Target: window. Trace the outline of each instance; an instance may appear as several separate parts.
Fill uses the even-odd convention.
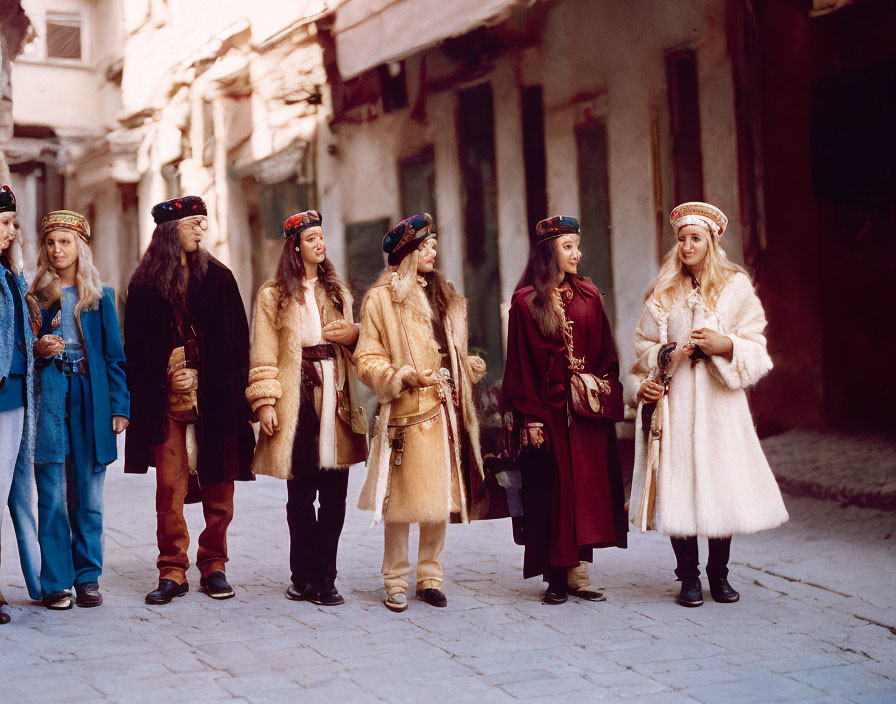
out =
[[[81,17],[77,14],[47,14],[46,35],[47,59],[82,60]]]
[[[696,53],[691,50],[682,50],[666,56],[667,84],[673,153],[675,202],[703,201],[702,159],[700,139],[701,135]]]

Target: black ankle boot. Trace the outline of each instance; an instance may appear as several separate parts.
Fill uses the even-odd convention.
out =
[[[688,607],[697,607],[703,605],[702,587],[699,577],[687,577],[681,579],[681,587],[680,592],[676,600],[678,604]]]
[[[726,578],[709,578],[709,583],[711,595],[714,601],[720,603],[733,603],[739,601],[739,593],[731,587]]]

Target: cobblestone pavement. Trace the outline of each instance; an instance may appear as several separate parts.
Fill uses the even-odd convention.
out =
[[[383,608],[380,575],[382,529],[369,529],[370,515],[353,508],[363,477],[363,468],[352,469],[349,514],[341,545],[339,586],[348,603],[332,610],[282,598],[288,577],[284,483],[268,478],[238,486],[228,574],[238,597],[218,603],[197,592],[199,574],[191,567],[191,593],[167,606],[146,607],[142,596],[155,585],[154,476],[123,476],[119,465],[110,468],[106,489],[106,570],[101,583],[107,602],[100,608],[51,613],[29,602],[14,560],[14,540],[6,541],[2,580],[13,622],[0,628],[0,702],[164,701],[311,702],[425,701],[430,702],[592,701],[703,702],[896,702],[896,514],[803,498],[788,498],[792,521],[776,531],[733,541],[731,582],[743,594],[740,604],[720,605],[708,598],[702,608],[685,609],[674,604],[673,557],[667,539],[654,534],[632,536],[629,550],[600,550],[591,577],[609,598],[599,605],[575,600],[557,608],[540,605],[541,583],[520,578],[521,549],[512,543],[509,521],[450,526],[445,554],[447,609],[435,609],[413,599],[406,613],[396,616]],[[200,508],[191,506],[187,514],[194,541],[202,522]]]
[[[855,506],[896,510],[896,439],[879,435],[834,433],[808,429],[798,429],[763,439],[762,446],[780,485],[793,495],[828,499]]]

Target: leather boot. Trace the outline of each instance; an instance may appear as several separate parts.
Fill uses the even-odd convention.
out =
[[[680,592],[676,600],[678,604],[688,607],[697,607],[703,605],[702,587],[699,577],[686,577],[681,579],[681,587]]]
[[[714,601],[720,603],[734,603],[738,601],[740,596],[738,592],[732,588],[726,578],[709,578],[709,583],[711,595]]]

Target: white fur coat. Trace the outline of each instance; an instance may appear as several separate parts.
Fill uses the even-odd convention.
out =
[[[729,282],[720,295],[715,311],[709,309],[696,291],[665,312],[654,298],[647,302],[635,333],[634,344],[637,361],[625,381],[627,400],[633,405],[641,381],[657,372],[657,350],[668,342],[687,343],[691,330],[706,326],[730,338],[734,346],[731,362],[718,355],[692,365],[685,359],[672,378],[668,395],[658,403],[656,412],[662,414],[663,428],[657,477],[655,526],[660,533],[673,536],[727,537],[736,534],[748,534],[777,527],[789,519],[777,484],[762,450],[752,420],[745,391],[773,368],[764,336],[766,322],[762,306],[747,275],[738,272]],[[636,444],[630,515],[637,527],[636,515],[645,481],[647,446],[642,430],[640,407],[636,422]]]

